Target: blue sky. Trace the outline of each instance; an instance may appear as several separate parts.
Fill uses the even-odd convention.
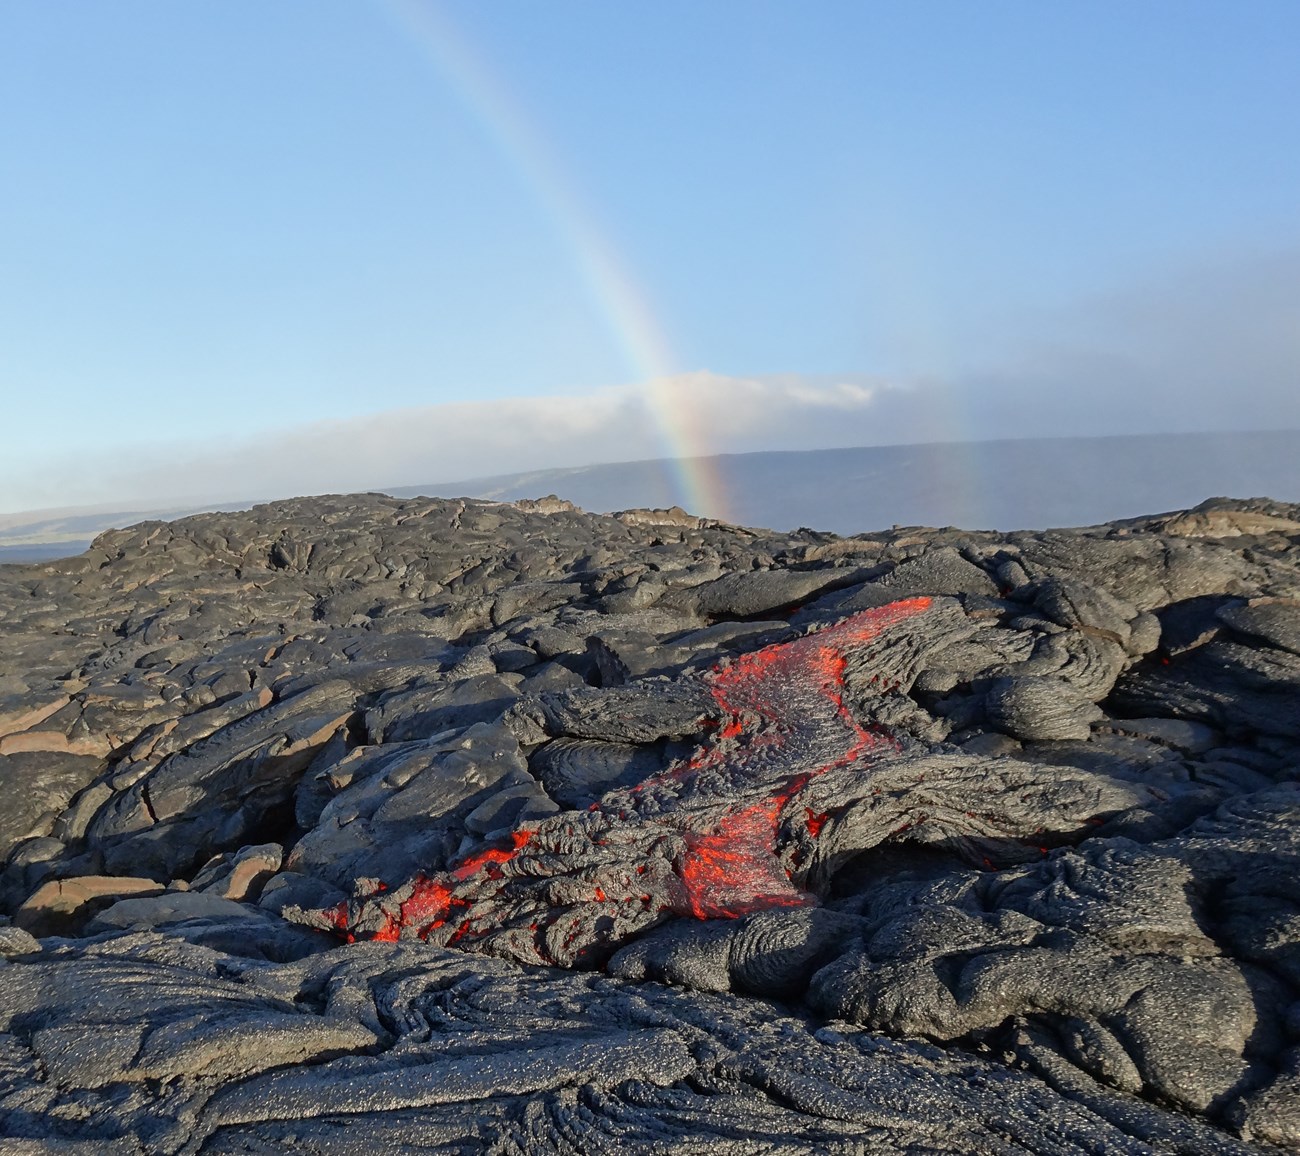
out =
[[[10,433],[0,474],[0,510],[170,495],[401,483],[647,454],[656,448],[589,419],[585,399],[640,387],[648,375],[695,375],[650,403],[663,452],[1128,429],[1114,401],[1133,398],[1143,429],[1299,424],[1300,188],[1300,5],[1293,3],[840,2],[426,3],[422,0],[211,0],[205,3],[67,1],[0,5],[0,388]],[[354,419],[371,428],[437,429],[427,456],[386,457],[381,435],[353,472],[257,473],[280,439],[319,467],[304,426],[343,440]],[[724,415],[742,397],[765,405],[740,440]],[[894,426],[878,403],[900,391],[927,401]],[[483,431],[524,413],[519,441],[485,444]],[[550,442],[527,431],[554,419],[565,435]]]

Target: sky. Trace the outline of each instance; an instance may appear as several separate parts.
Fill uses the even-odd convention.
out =
[[[25,3],[0,2],[0,393],[7,435],[0,459],[0,509],[239,498],[403,485],[590,462],[770,449],[1096,433],[1300,427],[1300,4],[1279,2],[944,0],[660,0],[652,5],[522,0],[230,0]],[[708,476],[689,465],[679,472],[684,502],[708,501]]]

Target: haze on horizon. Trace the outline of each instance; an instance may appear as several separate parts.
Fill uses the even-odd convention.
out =
[[[0,8],[0,254],[0,388],[10,429],[0,467],[0,513],[50,506],[141,505],[374,488],[607,461],[758,450],[1071,435],[1300,428],[1300,76],[1300,7],[1286,0],[1125,4],[828,1],[813,8],[765,0],[628,5],[408,0],[69,3]]]

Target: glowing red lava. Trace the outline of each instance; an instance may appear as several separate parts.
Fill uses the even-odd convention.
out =
[[[770,908],[796,906],[816,901],[794,885],[776,853],[783,825],[792,819],[815,841],[831,816],[803,806],[786,818],[791,802],[815,777],[897,748],[895,739],[861,726],[842,701],[847,654],[930,607],[930,598],[918,597],[871,609],[793,641],[765,647],[707,672],[702,678],[722,717],[696,754],[627,791],[612,792],[586,812],[568,812],[513,832],[509,844],[478,849],[446,872],[373,893],[318,914],[318,922],[349,938],[393,939],[410,934],[445,944],[477,942],[484,949],[538,961],[569,963],[582,959],[595,945],[615,943],[673,913],[703,919],[733,918]]]

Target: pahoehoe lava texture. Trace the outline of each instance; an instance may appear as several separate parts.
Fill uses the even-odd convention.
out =
[[[0,570],[0,1134],[13,1152],[825,1152],[1241,1153],[1300,1148],[1300,507],[1216,499],[1196,509],[1085,529],[1003,534],[912,528],[858,536],[754,531],[660,510],[591,517],[556,499],[508,504],[360,496],[309,499],[110,532],[78,559]]]
[[[829,816],[798,808],[799,793],[816,778],[839,770],[861,775],[872,756],[892,743],[860,725],[843,703],[846,650],[877,640],[883,632],[930,607],[930,598],[918,598],[859,613],[822,631],[744,655],[700,680],[713,702],[716,737],[692,756],[626,790],[612,793],[581,813],[566,812],[514,830],[504,845],[475,850],[437,878],[419,876],[395,890],[372,886],[359,902],[316,913],[289,912],[306,923],[380,939],[395,939],[405,932],[445,945],[473,945],[531,962],[573,964],[591,957],[595,948],[628,938],[674,914],[702,919],[735,918],[771,908],[798,907],[813,900],[797,887],[805,855],[783,867],[776,850],[785,812],[791,809],[808,840],[815,841]]]

